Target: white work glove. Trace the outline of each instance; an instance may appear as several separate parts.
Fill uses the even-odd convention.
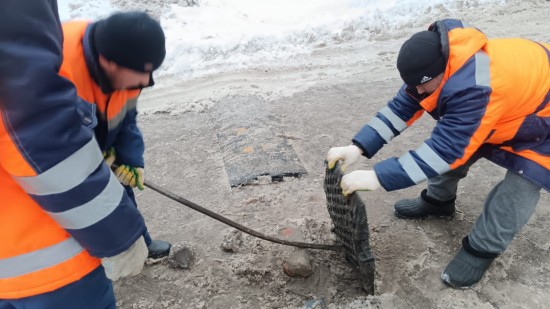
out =
[[[343,195],[346,196],[356,191],[371,191],[379,189],[381,185],[376,175],[375,171],[371,170],[357,170],[343,176],[340,185]]]
[[[128,277],[137,275],[142,271],[144,263],[148,255],[148,250],[143,235],[136,242],[125,251],[114,256],[101,259],[101,262],[105,270],[106,275],[110,280],[115,281],[123,277]]]
[[[362,150],[354,144],[349,146],[341,147],[334,147],[329,150],[327,156],[328,165],[328,169],[332,169],[335,165],[338,160],[342,160],[342,170],[345,171],[345,169],[356,161],[362,154]]]
[[[122,184],[126,186],[129,186],[133,188],[137,187],[140,190],[144,190],[144,169],[140,167],[132,167],[128,165],[119,165],[114,172],[117,177]]]

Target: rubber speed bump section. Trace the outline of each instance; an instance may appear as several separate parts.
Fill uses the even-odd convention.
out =
[[[278,181],[288,176],[297,177],[307,173],[294,150],[285,137],[280,134],[276,134],[280,121],[270,111],[268,102],[258,96],[232,96],[220,100],[211,110],[212,119],[216,126],[218,140],[220,144],[223,158],[230,185],[234,187],[247,184],[261,176],[270,177],[272,181]]]
[[[369,233],[366,209],[364,204],[358,194],[354,193],[345,198],[340,187],[340,182],[344,174],[341,170],[339,162],[332,170],[326,169],[324,188],[326,195],[327,205],[328,211],[334,226],[333,232],[336,234],[338,242],[342,245],[346,260],[350,262],[360,273],[362,286],[368,294],[374,294],[374,279],[375,261],[369,245]]]

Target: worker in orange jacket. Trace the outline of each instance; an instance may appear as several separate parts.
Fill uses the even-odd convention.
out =
[[[121,184],[105,163],[93,130],[97,122],[94,106],[78,97],[73,84],[59,75],[62,59],[62,34],[55,0],[40,0],[32,1],[4,0],[0,12],[0,233],[2,237],[0,248],[0,308],[112,308],[116,306],[111,279],[139,274],[148,253],[144,238],[145,227],[143,219]]]
[[[491,190],[485,201],[483,210],[470,233],[463,239],[460,251],[444,270],[441,277],[445,284],[458,288],[470,287],[478,282],[496,257],[506,250],[514,237],[530,218],[539,200],[541,188],[550,189],[550,45],[519,38],[489,40],[481,31],[459,20],[448,19],[434,22],[429,29],[415,34],[403,44],[398,55],[397,68],[405,83],[394,98],[382,109],[354,137],[350,146],[331,148],[326,156],[331,168],[337,160],[343,160],[346,167],[363,155],[370,158],[381,148],[408,127],[426,110],[437,122],[430,137],[416,150],[407,152],[399,158],[391,158],[375,164],[373,170],[356,170],[344,176],[340,184],[344,193],[349,194],[357,190],[375,190],[381,187],[389,191],[405,188],[428,180],[428,187],[417,198],[398,201],[395,205],[395,215],[401,218],[419,218],[428,216],[447,217],[454,215],[458,181],[465,177],[470,166],[478,159],[483,157],[507,169],[506,177]]]
[[[115,173],[133,202],[137,206],[133,191],[136,187],[143,190],[144,174],[144,141],[136,122],[137,112],[136,103],[142,89],[154,85],[152,73],[162,64],[166,53],[164,33],[159,23],[143,12],[123,12],[114,14],[106,18],[95,22],[77,21],[67,22],[62,25],[64,38],[63,49],[63,63],[59,73],[75,84],[78,95],[87,102],[91,103],[96,110],[97,124],[94,129],[96,138],[102,151],[106,153],[107,161],[116,163],[118,166]],[[144,236],[149,252],[149,258],[159,258],[168,256],[172,244],[162,240],[153,240],[146,229]]]

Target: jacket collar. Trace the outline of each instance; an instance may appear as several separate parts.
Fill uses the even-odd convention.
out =
[[[99,64],[99,54],[96,49],[93,40],[93,34],[95,30],[95,23],[91,23],[87,27],[82,41],[84,53],[85,58],[87,67],[91,77],[94,81],[100,88],[103,93],[107,94],[111,94],[114,90],[111,86],[108,78],[106,74]]]

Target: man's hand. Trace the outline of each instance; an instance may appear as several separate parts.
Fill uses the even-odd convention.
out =
[[[110,169],[116,159],[116,155],[114,147],[112,147],[103,152],[103,155],[105,163],[107,164]]]
[[[343,160],[342,165],[342,169],[344,172],[346,168],[352,164],[361,156],[362,152],[360,148],[354,145],[342,147],[334,147],[329,150],[327,155],[328,167],[330,169],[334,168],[335,165],[338,160]]]
[[[141,236],[130,248],[125,251],[114,256],[101,259],[101,262],[105,270],[106,275],[110,280],[115,281],[123,277],[128,277],[137,275],[142,271],[144,263],[148,255],[148,250],[143,236]]]
[[[119,165],[114,172],[117,177],[121,183],[127,186],[131,186],[133,188],[137,187],[140,191],[144,189],[144,169],[140,167],[135,168],[127,165]]]
[[[346,196],[356,191],[371,191],[379,189],[381,185],[376,175],[375,171],[371,170],[357,170],[344,175],[341,181],[340,186],[342,190],[343,195]]]

